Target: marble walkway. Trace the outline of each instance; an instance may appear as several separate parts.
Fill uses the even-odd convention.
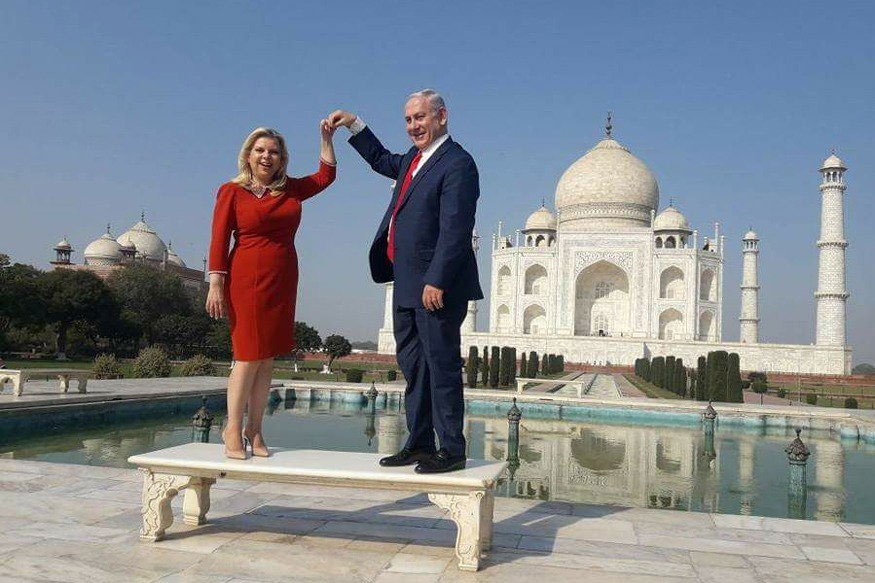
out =
[[[353,490],[220,480],[214,490],[208,525],[188,528],[179,521],[181,495],[174,500],[177,519],[161,543],[141,543],[138,539],[141,476],[134,470],[0,459],[0,582],[56,581],[97,583],[122,581],[201,582],[309,581],[454,582],[553,580],[583,582],[744,582],[875,581],[875,526],[587,505],[497,498],[494,548],[480,573],[458,572],[453,559],[453,524],[423,497],[398,492]]]

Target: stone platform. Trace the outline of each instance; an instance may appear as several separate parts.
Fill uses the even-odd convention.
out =
[[[724,581],[743,582],[875,581],[875,526],[496,498],[494,548],[477,574],[458,571],[452,554],[456,528],[450,519],[422,496],[398,491],[366,490],[220,480],[214,488],[209,524],[198,527],[185,526],[180,519],[160,543],[143,545],[139,539],[142,476],[135,470],[0,459],[0,582],[56,581],[93,583],[127,581],[195,582],[320,581],[430,582],[435,581],[517,581],[550,580],[613,583]],[[174,511],[181,514],[182,499],[177,497]]]

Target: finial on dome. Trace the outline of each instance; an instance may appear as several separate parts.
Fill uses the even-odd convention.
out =
[[[606,137],[611,139],[612,135],[612,111],[608,111],[606,126],[605,127]]]
[[[544,197],[542,197],[542,207],[546,208],[546,202]]]
[[[106,228],[106,234],[110,234],[111,232],[111,223],[107,223]]]
[[[675,199],[671,198],[669,200],[669,207],[673,207],[674,205],[674,200]]]
[[[145,213],[144,209],[141,209],[141,221],[144,222],[145,222]]]

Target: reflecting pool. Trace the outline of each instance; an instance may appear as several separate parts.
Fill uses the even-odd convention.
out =
[[[812,453],[806,468],[806,489],[793,495],[789,487],[789,464],[784,449],[796,435],[790,430],[748,432],[719,427],[709,439],[700,426],[629,425],[536,418],[524,412],[519,427],[518,447],[509,447],[507,417],[467,413],[465,426],[470,458],[511,461],[511,475],[499,484],[497,493],[504,496],[626,506],[875,523],[875,500],[870,494],[875,481],[875,445],[840,441],[823,432],[805,432],[802,436]],[[271,446],[386,453],[394,453],[402,446],[406,435],[404,416],[397,406],[371,410],[366,406],[331,401],[286,401],[268,409],[264,430]],[[49,436],[44,430],[0,443],[1,457],[108,466],[127,467],[127,456],[196,440],[188,414],[60,430]],[[218,412],[208,441],[218,442],[222,417]]]

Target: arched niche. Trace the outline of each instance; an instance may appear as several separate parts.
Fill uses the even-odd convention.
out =
[[[628,335],[630,327],[630,304],[629,279],[625,271],[617,265],[602,259],[586,268],[576,277],[575,290],[575,335],[599,335],[600,331],[605,335],[615,336]]]
[[[671,340],[680,338],[683,332],[683,315],[676,308],[670,308],[663,311],[659,317],[659,339]]]
[[[547,272],[546,268],[539,264],[531,265],[526,271],[525,276],[524,293],[528,295],[540,295],[546,293],[547,289]]]
[[[546,313],[543,307],[534,303],[526,308],[523,315],[523,333],[536,335],[539,334],[545,334],[547,326]]]
[[[667,299],[683,299],[685,295],[684,274],[682,270],[676,266],[671,266],[662,271],[660,278],[660,298]]]

